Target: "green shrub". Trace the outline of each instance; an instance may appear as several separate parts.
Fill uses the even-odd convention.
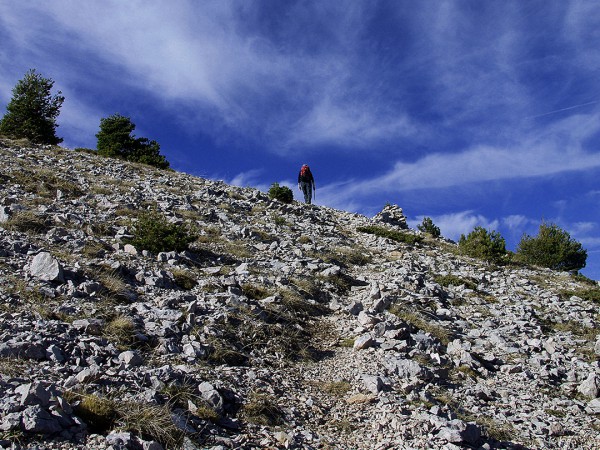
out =
[[[505,241],[503,237],[496,231],[488,231],[482,227],[478,226],[466,236],[461,235],[459,242],[459,250],[464,254],[473,257],[495,262],[500,262],[506,254]]]
[[[395,241],[405,243],[411,245],[422,241],[424,239],[420,236],[416,235],[410,233],[392,230],[383,227],[377,226],[362,226],[357,228],[357,231],[375,235],[381,237],[387,238]]]
[[[167,218],[155,210],[141,214],[135,226],[134,236],[130,243],[137,248],[150,251],[154,253],[174,251],[181,251],[187,249],[188,245],[196,239],[195,234],[185,227],[181,225],[168,222]]]
[[[36,73],[35,69],[30,69],[13,89],[13,96],[6,108],[7,112],[0,121],[0,133],[13,138],[28,138],[32,143],[56,145],[64,139],[56,137],[57,118],[64,100],[59,90],[53,97],[50,92],[55,82]]]
[[[441,233],[440,228],[435,225],[430,217],[424,217],[422,223],[416,227],[418,228],[417,229],[422,232],[427,233],[434,237],[440,237]]]
[[[291,189],[285,186],[281,186],[276,182],[271,185],[271,186],[268,192],[269,199],[275,199],[280,201],[284,203],[291,203],[293,200],[293,193]]]
[[[468,289],[477,290],[477,286],[476,282],[471,279],[467,279],[454,275],[449,274],[447,275],[441,275],[434,277],[434,281],[442,286],[446,287],[451,286],[457,286],[464,285]]]
[[[524,262],[531,264],[549,268],[555,270],[578,270],[586,266],[587,252],[580,243],[570,237],[568,232],[560,228],[555,224],[547,224],[542,222],[539,228],[538,235],[534,237],[524,234],[518,246],[517,253],[517,257]]]

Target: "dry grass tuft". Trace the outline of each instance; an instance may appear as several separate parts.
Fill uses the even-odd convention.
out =
[[[108,339],[116,344],[119,349],[128,349],[136,342],[135,335],[136,328],[135,324],[131,318],[120,314],[108,322],[103,329],[103,335]]]
[[[48,224],[46,218],[43,216],[30,211],[19,211],[12,215],[3,225],[5,229],[16,231],[25,232],[42,233],[48,229]]]
[[[277,404],[274,396],[254,391],[250,393],[246,402],[243,406],[243,417],[249,422],[259,425],[272,426],[281,425],[283,422],[283,413]]]
[[[403,306],[398,304],[393,304],[389,310],[389,312],[397,316],[414,327],[430,334],[438,339],[443,345],[447,345],[451,339],[451,334],[449,330],[428,320],[421,314],[416,311],[410,311]]]

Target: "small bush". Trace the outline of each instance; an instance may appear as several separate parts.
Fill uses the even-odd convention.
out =
[[[539,228],[538,235],[534,237],[524,234],[518,246],[517,253],[517,257],[524,262],[531,264],[549,268],[555,270],[578,270],[586,266],[587,252],[580,243],[570,237],[569,233],[554,224],[541,223]]]
[[[500,262],[506,254],[505,241],[499,233],[495,231],[488,231],[482,227],[476,226],[473,231],[466,236],[462,235],[459,240],[459,249],[462,253],[472,257],[494,262]]]
[[[258,425],[273,426],[283,423],[283,413],[277,404],[275,398],[269,395],[256,392],[252,392],[243,408],[245,418],[250,422]]]
[[[293,200],[293,193],[291,189],[285,186],[281,186],[276,182],[271,185],[271,186],[268,192],[269,199],[275,199],[280,201],[284,203],[291,203]]]
[[[172,272],[174,280],[177,286],[184,290],[190,290],[194,288],[197,284],[196,279],[193,274],[189,271],[181,269],[173,269]]]
[[[182,251],[187,249],[188,245],[197,238],[190,230],[179,224],[169,223],[166,217],[154,210],[141,214],[135,226],[134,238],[130,242],[137,248],[147,250],[154,253],[176,251]]]
[[[436,238],[440,236],[441,234],[440,228],[435,225],[430,217],[424,217],[422,222],[421,224],[417,226],[417,229],[422,232],[427,233]]]
[[[378,226],[362,226],[357,228],[357,231],[382,237],[390,239],[394,241],[399,242],[405,243],[411,245],[422,241],[424,239],[420,236],[416,235],[410,233],[397,231]]]
[[[125,350],[130,348],[134,344],[136,339],[135,334],[135,325],[133,321],[130,317],[119,315],[106,324],[103,330],[103,335],[109,340],[115,343],[119,349]]]
[[[442,286],[447,287],[451,285],[456,286],[464,285],[468,289],[477,290],[477,285],[474,281],[470,279],[466,279],[459,277],[455,275],[447,274],[449,275],[442,275],[434,277],[434,281]]]

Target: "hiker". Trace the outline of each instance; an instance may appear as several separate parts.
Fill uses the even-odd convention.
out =
[[[302,191],[304,195],[305,202],[311,205],[311,200],[313,197],[313,192],[316,193],[316,188],[314,178],[312,174],[308,165],[304,164],[301,168],[298,177],[298,189]]]

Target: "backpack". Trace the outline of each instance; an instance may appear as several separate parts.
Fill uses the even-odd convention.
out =
[[[312,177],[312,175],[308,166],[307,165],[303,165],[300,172],[300,178],[304,181],[310,181]]]

